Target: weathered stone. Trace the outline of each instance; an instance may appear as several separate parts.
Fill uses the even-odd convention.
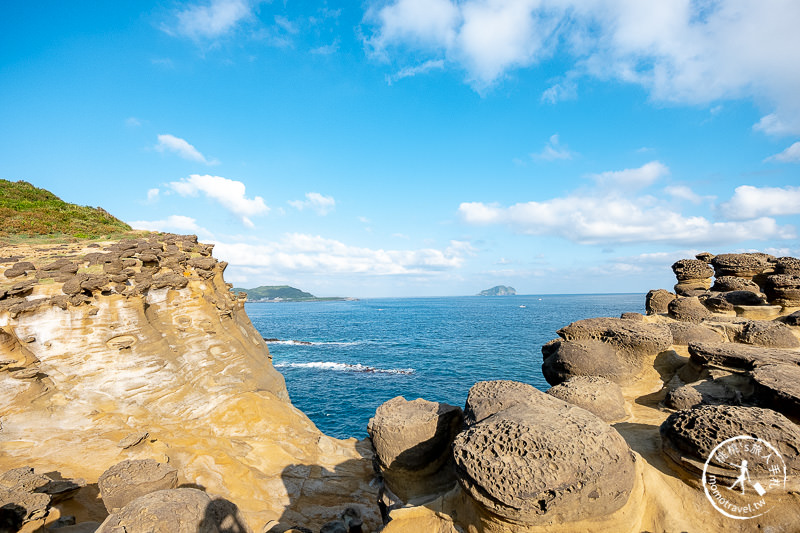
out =
[[[800,276],[800,259],[793,257],[781,257],[776,260],[774,268],[776,274],[782,274],[787,275]]]
[[[212,257],[196,257],[192,258],[188,261],[188,265],[194,268],[205,270],[212,270],[218,261]]]
[[[796,348],[800,347],[800,341],[794,334],[790,327],[780,322],[774,321],[753,320],[746,322],[740,335],[738,341],[743,343],[774,348]]]
[[[722,295],[719,295],[706,298],[702,300],[703,305],[712,312],[717,313],[730,313],[735,311],[734,305],[724,298]]]
[[[513,406],[526,403],[528,399],[538,392],[533,386],[525,383],[508,380],[477,381],[469,390],[464,412],[464,420],[466,425],[471,426],[497,413]]]
[[[80,283],[80,288],[83,290],[92,291],[96,291],[101,289],[108,284],[110,280],[108,275],[94,274],[89,274],[85,280]]]
[[[73,264],[70,260],[62,258],[41,267],[39,270],[44,271],[51,271],[60,270],[67,267],[71,267]]]
[[[765,284],[764,291],[770,303],[787,307],[796,307],[800,306],[800,275],[793,275],[782,274],[768,276],[767,280]]]
[[[166,464],[159,463],[151,458],[143,460],[125,460],[111,467],[100,476],[98,484],[105,507],[110,513],[123,507],[140,496],[164,489],[173,489],[177,484],[177,470]]]
[[[6,292],[7,297],[17,296],[21,297],[31,295],[33,287],[37,284],[34,280],[29,280],[17,283],[16,283],[9,288]]]
[[[714,268],[716,277],[729,276],[752,278],[772,269],[770,259],[774,260],[775,258],[766,254],[754,253],[743,253],[739,254],[722,254],[715,256],[711,263]]]
[[[641,363],[633,361],[622,354],[614,345],[598,340],[572,341],[559,340],[543,347],[544,360],[542,366],[542,373],[549,384],[554,385],[561,383],[574,376],[599,376],[619,384],[626,384],[632,381],[641,369]]]
[[[703,305],[697,297],[681,297],[670,302],[668,306],[668,312],[669,316],[677,320],[695,323],[699,323],[704,319],[712,316],[711,312]]]
[[[710,365],[739,370],[752,370],[758,366],[773,363],[789,363],[800,364],[800,351],[761,347],[736,343],[714,343],[690,342],[688,346],[691,361],[700,366]]]
[[[11,268],[7,269],[4,273],[5,277],[9,278],[13,278],[23,276],[27,274],[27,272],[36,270],[35,266],[30,262],[24,261],[13,263]]]
[[[673,345],[687,346],[691,342],[721,342],[725,340],[719,332],[704,325],[687,322],[670,322],[668,326],[672,334],[673,341]]]
[[[786,463],[787,475],[794,476],[800,474],[800,429],[783,415],[769,409],[753,407],[718,405],[679,411],[670,415],[660,427],[662,442],[662,451],[678,465],[693,475],[701,476],[706,460],[712,457],[707,471],[724,480],[734,480],[739,474],[739,466],[720,462],[718,456],[711,456],[712,449],[727,439],[743,435],[759,438],[776,447]],[[750,473],[752,475],[767,473],[764,463],[752,463]]]
[[[121,273],[124,267],[122,261],[116,260],[117,261],[108,262],[103,264],[103,269],[104,273],[112,275],[119,274]]]
[[[450,458],[450,445],[463,424],[462,410],[458,407],[419,399],[410,401],[398,396],[379,406],[374,417],[369,420],[368,429],[385,482],[393,492],[405,501],[417,496],[442,490],[456,482],[452,469],[444,468]]]
[[[626,417],[625,402],[621,388],[615,383],[603,378],[592,376],[577,376],[549,389],[546,393],[555,397],[587,410],[606,422],[618,421]]]
[[[339,520],[336,520],[325,523],[320,530],[320,533],[348,533],[348,529],[343,522]]]
[[[739,290],[737,291],[733,291],[722,293],[720,296],[729,303],[734,306],[755,306],[766,305],[767,303],[766,297],[761,293],[757,293],[746,290]]]
[[[692,382],[668,391],[665,397],[664,403],[667,407],[677,410],[687,409],[704,405],[740,405],[745,401],[745,397],[749,398],[752,394],[752,386],[748,376],[732,373],[717,373],[717,377],[700,381]]]
[[[62,286],[62,292],[67,295],[71,296],[79,293],[82,291],[81,284],[89,279],[89,275],[82,273],[78,273],[71,279],[65,282]]]
[[[663,289],[659,289],[655,290],[652,290],[647,293],[646,300],[646,311],[647,315],[664,314],[668,312],[668,304],[677,297],[676,295]]]
[[[27,522],[39,519],[46,516],[51,500],[49,494],[4,489],[0,489],[0,509],[3,513],[12,515],[17,523],[21,525]]]
[[[785,323],[790,326],[800,326],[800,311],[797,311],[787,316],[783,319]]]
[[[793,364],[766,364],[753,369],[752,377],[756,390],[756,394],[762,404],[793,418],[800,419],[800,366]]]
[[[709,263],[712,261],[715,256],[716,255],[709,253],[711,252],[702,252],[695,255],[696,259]]]
[[[139,259],[144,263],[158,263],[159,259],[157,255],[147,252],[149,253],[143,253],[139,255]]]
[[[605,516],[614,512],[626,503],[634,483],[634,459],[629,447],[615,430],[587,411],[531,388],[528,396],[521,404],[515,401],[503,402],[511,405],[470,426],[456,437],[453,448],[458,478],[466,493],[488,511],[506,520],[524,524],[566,523]]]
[[[186,277],[179,274],[171,273],[166,273],[153,277],[152,288],[155,289],[159,289],[167,287],[175,289],[181,289],[186,287],[189,281]]]
[[[731,276],[722,276],[715,279],[714,285],[711,288],[712,291],[720,292],[739,291],[748,291],[756,293],[761,293],[761,288],[755,282],[750,279],[746,278]]]
[[[132,433],[120,440],[117,446],[121,448],[126,449],[133,447],[145,440],[150,434],[146,431],[142,431],[140,432]]]
[[[593,340],[599,340],[613,345],[621,351],[636,356],[646,356],[655,355],[669,348],[672,343],[672,338],[669,328],[660,324],[637,323],[633,321],[614,318],[591,318],[574,322],[556,332],[564,339],[570,341]]]
[[[672,264],[672,269],[678,281],[709,280],[714,274],[714,270],[704,261],[696,259],[682,259]],[[710,280],[705,287],[707,289],[710,285]]]
[[[642,322],[644,321],[644,317],[645,316],[640,313],[634,312],[626,312],[621,314],[620,318],[623,319],[628,320],[632,320],[638,322]]]
[[[233,533],[252,533],[250,529],[233,503],[221,498],[214,499],[203,491],[191,488],[178,488],[180,489],[161,490],[138,497],[120,510],[110,515],[100,526],[96,533],[146,532],[151,533],[218,533],[222,531]]]

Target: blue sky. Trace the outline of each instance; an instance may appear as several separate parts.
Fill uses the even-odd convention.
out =
[[[216,244],[215,255],[231,264],[225,278],[241,287],[288,283],[319,295],[374,296],[468,295],[497,284],[513,285],[522,294],[645,291],[674,285],[670,264],[698,252],[765,251],[778,255],[800,255],[797,237],[800,210],[800,4],[794,1],[474,0],[406,0],[347,2],[208,0],[192,2],[38,2],[10,0],[0,10],[0,178],[27,180],[73,203],[103,207],[138,228],[191,233]]]

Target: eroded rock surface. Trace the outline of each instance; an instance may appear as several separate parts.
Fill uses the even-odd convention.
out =
[[[175,488],[178,482],[177,469],[150,459],[142,460],[125,460],[106,470],[99,478],[98,484],[104,505],[110,513],[123,507],[136,498],[154,491]]]
[[[626,418],[625,403],[621,388],[617,384],[603,378],[592,376],[577,376],[551,388],[546,392],[550,395],[587,410],[606,422],[617,421]]]

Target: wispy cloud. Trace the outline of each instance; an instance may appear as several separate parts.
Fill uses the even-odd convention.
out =
[[[213,238],[212,233],[206,229],[198,225],[195,219],[187,216],[179,215],[171,215],[165,219],[149,221],[131,221],[127,223],[133,228],[144,230],[183,233],[193,233],[205,238]]]
[[[125,122],[126,126],[134,128],[136,127],[140,127],[142,124],[140,120],[135,117],[130,117],[125,120]]]
[[[669,170],[667,166],[658,161],[652,161],[642,166],[637,168],[615,171],[608,171],[589,176],[601,187],[610,187],[616,189],[623,188],[628,190],[642,188],[649,186],[661,178],[669,174]]]
[[[158,200],[160,196],[160,189],[158,188],[152,188],[147,191],[147,202],[152,203]]]
[[[229,32],[242,22],[252,16],[253,3],[247,0],[210,0],[212,1],[200,4],[191,4],[175,13],[175,20],[173,24],[163,26],[164,31],[175,34],[195,39],[211,39],[219,37]]]
[[[331,43],[314,48],[310,50],[311,53],[317,55],[326,56],[334,54],[339,51],[340,42],[338,38]]]
[[[556,54],[572,59],[572,67],[542,95],[543,102],[554,102],[574,96],[581,78],[620,81],[639,85],[649,91],[653,100],[687,104],[708,104],[735,98],[749,98],[772,109],[756,126],[761,131],[777,134],[800,133],[800,65],[793,51],[800,49],[800,2],[646,2],[607,0],[493,0],[371,0],[364,21],[371,29],[364,42],[371,54],[394,62],[407,57],[443,57],[464,70],[467,82],[480,92],[495,85],[517,69],[533,67]]]
[[[530,155],[535,159],[539,159],[548,161],[561,160],[568,160],[573,158],[576,154],[570,151],[567,146],[560,143],[559,136],[558,134],[554,134],[549,139],[549,140],[541,152],[532,154]]]
[[[800,142],[796,142],[781,152],[765,159],[765,161],[772,161],[786,163],[800,163]]]
[[[214,159],[209,160],[192,145],[184,139],[168,134],[159,134],[158,141],[154,148],[160,152],[171,152],[176,154],[185,159],[200,162],[209,165],[214,165],[220,163]]]
[[[435,60],[429,60],[419,65],[404,68],[392,75],[386,76],[387,83],[390,85],[402,79],[415,76],[429,72],[433,70],[440,70],[444,68],[444,60],[440,59]]]
[[[232,213],[240,217],[243,223],[249,227],[255,226],[249,217],[267,214],[269,210],[262,197],[247,198],[245,184],[239,181],[233,180],[218,176],[194,174],[177,182],[171,182],[167,185],[174,191],[182,196],[196,196],[201,193],[207,197],[217,202],[223,207]]]
[[[324,216],[334,209],[335,205],[335,199],[329,196],[325,196],[319,193],[313,192],[305,194],[306,200],[297,200],[287,202],[292,206],[299,210],[310,209],[314,211],[319,215]]]

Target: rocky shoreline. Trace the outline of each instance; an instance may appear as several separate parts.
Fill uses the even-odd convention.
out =
[[[394,398],[378,408],[368,427],[370,439],[341,441],[324,436],[290,402],[281,376],[272,366],[267,346],[222,278],[224,267],[196,237],[161,234],[122,242],[21,247],[5,250],[0,261],[0,401],[0,509],[7,531],[176,531],[451,532],[800,530],[800,259],[756,253],[711,255],[706,253],[674,263],[675,291],[653,290],[646,297],[646,313],[580,320],[561,328],[556,339],[542,347],[542,372],[552,388],[545,392],[512,380],[479,382],[471,388],[464,408],[418,399]],[[726,439],[761,453],[750,457],[748,495],[759,494],[753,502],[729,489],[743,474],[742,458],[718,447]],[[757,511],[763,514],[738,520],[725,514]],[[776,474],[778,456],[785,468],[785,482]]]

